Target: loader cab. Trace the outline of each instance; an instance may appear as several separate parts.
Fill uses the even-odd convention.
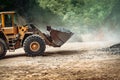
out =
[[[15,15],[14,17],[15,13],[14,11],[10,11],[8,12],[0,12],[1,24],[1,29],[5,35],[12,35],[13,33],[13,35],[18,33],[17,27],[16,26],[14,22],[16,21],[14,19]]]

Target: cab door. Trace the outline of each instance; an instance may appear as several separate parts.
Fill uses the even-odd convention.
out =
[[[2,28],[4,33],[4,34],[9,35],[14,35],[18,33],[17,27],[15,27],[14,20],[14,14],[5,14],[3,15],[4,17],[4,27]]]

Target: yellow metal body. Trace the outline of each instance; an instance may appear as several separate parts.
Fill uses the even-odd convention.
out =
[[[9,43],[9,39],[12,39],[10,38],[15,39],[18,37],[19,34],[20,36],[15,46],[17,48],[21,47],[21,41],[22,41],[24,37],[26,32],[28,31],[28,27],[26,26],[17,26],[15,23],[14,19],[15,15],[14,17],[15,13],[14,11],[9,11],[11,12],[0,12],[1,21],[0,28],[0,32],[2,32],[6,38],[6,43]],[[11,19],[10,23],[7,22],[6,16],[9,16],[7,17]],[[7,25],[7,23],[10,24],[11,25]]]
[[[26,32],[28,32],[28,27],[26,26],[18,26],[18,31],[21,36],[20,37],[21,41],[24,37]]]

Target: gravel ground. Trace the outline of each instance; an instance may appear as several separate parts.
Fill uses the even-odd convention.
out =
[[[48,47],[47,45],[47,48],[43,56],[29,57],[26,56],[23,49],[22,48],[17,50],[14,52],[8,52],[5,58],[1,60],[0,61],[0,80],[120,80],[120,55],[119,53],[115,54],[114,53],[110,51],[104,50],[102,49],[108,48],[108,47],[113,44],[110,42],[74,42],[70,43],[67,43],[62,46],[63,47],[58,48]]]

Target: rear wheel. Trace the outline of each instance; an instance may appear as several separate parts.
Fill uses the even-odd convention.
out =
[[[24,46],[25,53],[29,55],[29,56],[33,56],[40,55],[44,53],[46,46],[45,48],[45,43],[43,39],[41,39],[41,37],[37,35],[32,35],[28,37],[27,37],[24,42],[23,46]]]
[[[0,59],[4,57],[6,55],[7,49],[6,43],[1,39],[0,40]]]

